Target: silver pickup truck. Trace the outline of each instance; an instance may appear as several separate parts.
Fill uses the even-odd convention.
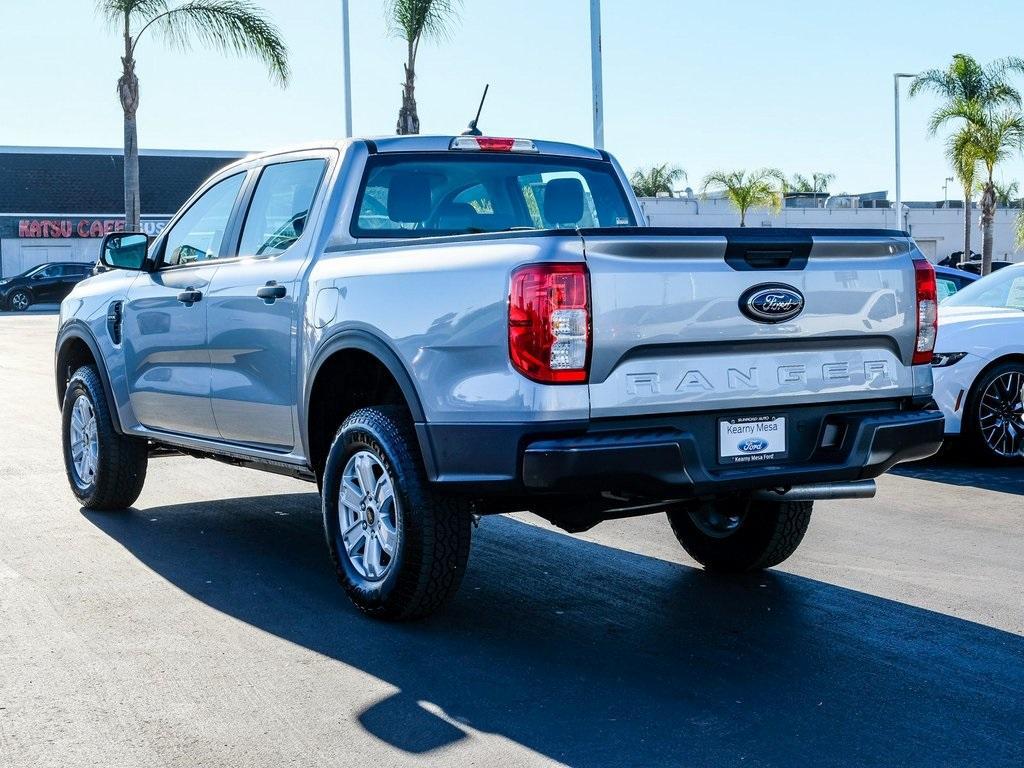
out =
[[[943,417],[929,408],[936,311],[935,274],[909,237],[898,230],[649,229],[618,163],[605,152],[562,143],[459,135],[356,140],[252,156],[215,174],[153,242],[135,232],[108,235],[101,251],[106,271],[78,285],[62,305],[56,349],[56,391],[63,410],[64,457],[71,489],[85,508],[122,509],[133,504],[141,491],[150,454],[176,452],[299,477],[319,484],[328,547],[347,595],[367,614],[385,618],[410,618],[434,611],[456,590],[466,569],[472,524],[481,515],[527,509],[572,532],[612,518],[664,511],[685,551],[713,572],[737,572],[776,566],[796,549],[808,526],[813,500],[873,495],[874,478],[897,463],[930,456],[943,440]]]

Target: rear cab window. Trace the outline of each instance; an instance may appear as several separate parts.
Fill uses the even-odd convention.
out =
[[[444,152],[402,153],[375,155],[368,160],[350,232],[355,238],[403,238],[529,230],[635,226],[636,220],[611,162],[559,156]]]

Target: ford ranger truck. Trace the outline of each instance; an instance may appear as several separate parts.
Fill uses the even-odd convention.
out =
[[[324,534],[341,584],[357,606],[371,616],[400,619],[432,613],[457,589],[468,563],[471,529],[480,515],[528,510],[573,533],[612,518],[665,512],[682,547],[710,572],[740,572],[776,566],[794,552],[806,532],[814,500],[872,496],[875,478],[896,464],[934,454],[943,439],[943,416],[929,408],[937,300],[933,270],[906,232],[881,230],[649,228],[618,163],[604,151],[553,142],[475,136],[356,139],[247,157],[210,177],[154,241],[139,233],[111,233],[101,246],[104,271],[78,285],[61,305],[55,369],[66,469],[72,491],[84,508],[115,510],[132,506],[142,489],[149,456],[174,452],[315,481],[321,493]]]

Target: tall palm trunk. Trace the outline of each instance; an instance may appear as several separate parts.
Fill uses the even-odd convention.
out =
[[[746,209],[741,207],[740,210],[740,222],[739,227],[745,227],[745,221]]]
[[[964,248],[961,262],[965,262],[970,259],[971,253],[971,236],[972,224],[971,220],[972,210],[972,190],[970,185],[966,185],[964,189]]]
[[[983,235],[982,264],[981,275],[988,275],[991,271],[993,252],[993,227],[996,204],[995,186],[990,174],[984,190],[981,201],[981,219]]]
[[[415,68],[416,46],[415,41],[408,41],[408,62],[404,65],[405,73],[405,80],[403,88],[402,102],[397,125],[397,133],[400,135],[419,134],[420,127],[414,91],[415,87]]]
[[[124,158],[125,230],[130,231],[140,231],[140,194],[139,163],[136,116],[139,103],[139,87],[135,69],[129,25],[130,15],[126,12],[124,29],[125,55],[122,59],[123,71],[118,83],[118,92],[124,114]]]

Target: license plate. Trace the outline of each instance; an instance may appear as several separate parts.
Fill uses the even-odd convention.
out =
[[[786,417],[781,416],[750,416],[719,420],[719,462],[725,464],[755,463],[785,459],[787,455]]]

